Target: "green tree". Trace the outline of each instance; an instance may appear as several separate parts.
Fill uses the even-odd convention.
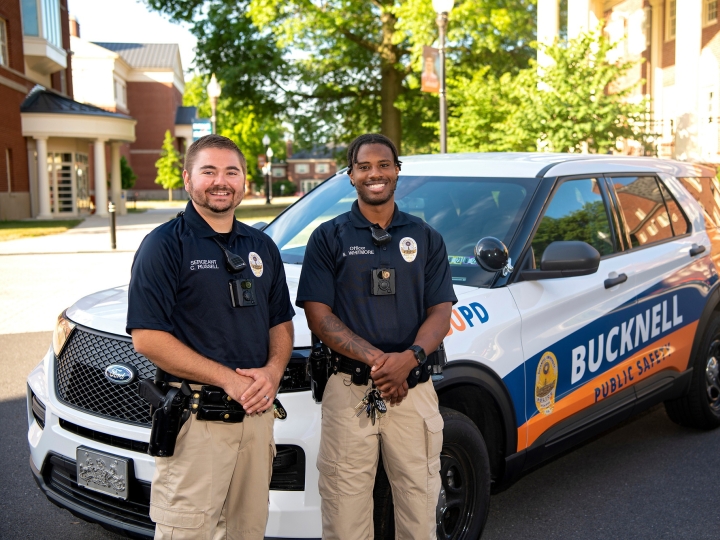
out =
[[[162,147],[160,157],[155,164],[157,171],[157,176],[154,183],[160,184],[164,189],[168,189],[169,200],[172,200],[172,189],[183,187],[182,168],[181,156],[175,147],[174,139],[168,129],[165,134],[165,136]]]
[[[135,184],[137,177],[133,170],[130,166],[125,156],[121,156],[120,161],[121,182],[121,186],[123,190],[127,190],[131,189]]]
[[[460,76],[451,82],[450,98],[453,105],[449,125],[449,146],[454,151],[533,151],[539,149],[547,151],[607,153],[622,139],[644,140],[646,102],[644,98],[633,96],[634,86],[622,87],[618,84],[633,66],[631,61],[612,62],[608,56],[614,45],[598,31],[584,34],[568,43],[559,43],[545,49],[554,63],[542,69],[539,75],[536,63],[531,60],[529,68],[497,77],[487,70]]]
[[[198,39],[197,63],[206,72],[212,71],[230,83],[228,94],[244,105],[253,105],[257,114],[273,111],[286,113],[295,130],[295,139],[302,146],[330,142],[345,142],[364,131],[381,131],[407,150],[428,150],[434,146],[437,137],[438,98],[419,91],[422,46],[432,44],[437,38],[436,15],[429,0],[327,0],[320,2],[296,0],[144,0],[152,7],[191,24]],[[498,75],[504,71],[515,72],[525,67],[534,53],[530,46],[535,34],[535,0],[459,0],[452,14],[448,30],[448,57],[449,77],[455,72],[470,74],[485,66]]]

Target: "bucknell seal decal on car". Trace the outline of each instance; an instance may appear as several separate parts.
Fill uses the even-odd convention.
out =
[[[406,238],[401,239],[399,245],[402,257],[407,262],[413,262],[417,255],[417,245],[414,239],[409,237],[404,237]]]
[[[552,414],[554,408],[558,374],[557,360],[554,354],[548,351],[542,355],[537,367],[535,389],[535,400],[538,411],[546,415]]]
[[[254,252],[250,252],[248,257],[250,262],[250,266],[253,273],[256,277],[261,277],[263,273],[263,264],[262,260],[258,254]]]
[[[104,373],[107,380],[113,383],[122,385],[131,383],[137,378],[137,371],[133,366],[122,363],[110,364],[105,368]]]

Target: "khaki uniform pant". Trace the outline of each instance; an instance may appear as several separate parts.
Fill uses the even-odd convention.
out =
[[[349,375],[339,374],[330,377],[323,396],[321,441],[317,464],[320,473],[319,482],[324,540],[372,540],[374,536],[372,495],[379,455],[379,444],[382,448],[383,463],[392,487],[395,516],[396,538],[400,540],[436,540],[436,507],[441,487],[440,467],[443,421],[438,409],[438,400],[432,382],[423,383],[410,390],[401,405],[389,406],[387,414],[373,425],[364,412],[357,418],[355,408],[370,387],[351,385]]]
[[[269,487],[275,450],[273,435],[273,410],[263,415],[247,416],[242,423],[231,423],[199,421],[193,414],[181,428],[173,457],[155,457],[156,468],[151,487],[150,517],[156,523],[155,540],[226,540],[263,540],[268,517]]]

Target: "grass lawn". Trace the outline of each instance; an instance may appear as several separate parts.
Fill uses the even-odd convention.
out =
[[[252,225],[259,222],[264,222],[268,223],[284,210],[291,203],[281,204],[273,204],[269,205],[261,204],[246,205],[243,203],[235,210],[235,215],[238,220],[249,225]]]
[[[0,241],[7,241],[22,238],[42,236],[47,235],[61,233],[79,224],[83,220],[50,220],[46,221],[0,221]]]

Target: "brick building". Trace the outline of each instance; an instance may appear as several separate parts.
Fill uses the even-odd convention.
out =
[[[618,43],[614,51],[615,57],[637,61],[635,67],[620,84],[626,87],[636,85],[635,96],[649,98],[651,106],[649,132],[657,135],[655,151],[662,157],[672,157],[683,160],[720,163],[720,113],[720,6],[717,0],[571,0],[568,3],[567,36],[572,38],[604,21],[604,31],[611,40]],[[559,0],[538,0],[538,42],[550,44],[559,36]],[[640,149],[626,144],[624,152],[637,153]],[[540,54],[538,60],[540,64],[548,60]]]
[[[110,112],[74,101],[67,0],[7,0],[0,3],[0,113],[4,121],[0,124],[0,219],[18,219],[30,217],[50,218],[81,215],[90,212],[94,199],[99,214],[106,215],[108,197],[106,159],[106,142],[115,149],[124,142],[134,142],[134,120],[125,114]],[[119,154],[113,150],[111,164],[111,190],[114,197],[119,197]]]
[[[87,42],[79,36],[79,25],[75,24],[77,30],[71,39],[73,53],[73,72],[76,100],[112,111],[131,115],[136,121],[136,140],[121,150],[136,174],[137,179],[133,189],[143,198],[162,198],[168,193],[155,183],[156,173],[155,163],[159,157],[165,134],[168,129],[176,139],[176,148],[182,153],[192,137],[175,122],[182,108],[182,97],[184,90],[184,79],[178,44],[115,43]]]
[[[298,193],[307,193],[337,171],[336,155],[341,155],[345,154],[345,148],[326,146],[315,146],[307,150],[303,150],[293,153],[291,141],[286,141],[286,171],[273,163],[273,176],[277,178],[282,174],[287,174],[287,179],[296,184]]]

